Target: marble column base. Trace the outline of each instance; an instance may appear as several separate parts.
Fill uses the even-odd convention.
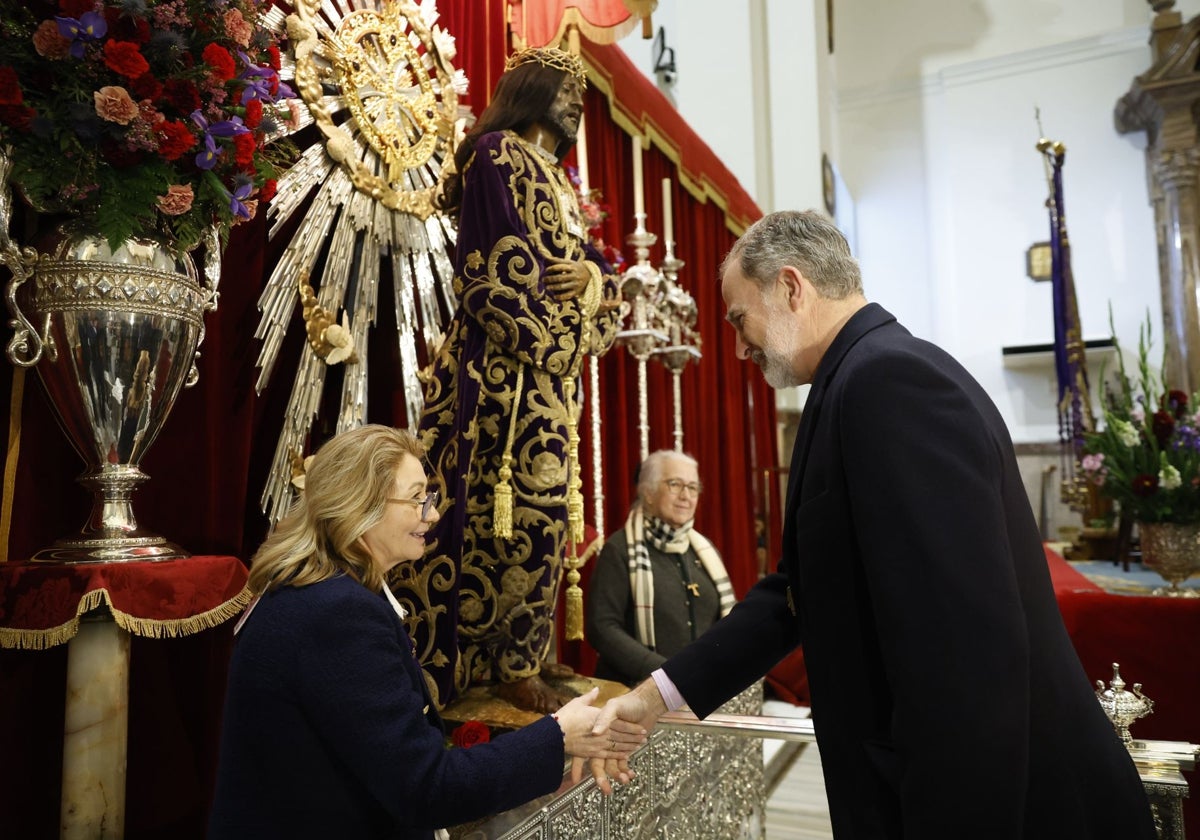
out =
[[[79,632],[68,644],[68,651],[60,835],[63,840],[119,840],[124,835],[129,683],[130,634],[117,626],[106,610],[102,617],[88,617],[81,622]]]

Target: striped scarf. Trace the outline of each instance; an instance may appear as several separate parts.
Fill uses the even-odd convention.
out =
[[[654,607],[654,592],[653,575],[647,543],[666,553],[685,553],[689,547],[695,551],[705,571],[714,583],[718,593],[720,615],[724,617],[732,608],[736,599],[726,570],[717,551],[710,541],[694,530],[692,521],[678,528],[674,528],[656,517],[645,515],[639,501],[632,507],[624,528],[627,543],[630,583],[634,606],[635,628],[638,640],[650,650],[656,650],[653,613]]]

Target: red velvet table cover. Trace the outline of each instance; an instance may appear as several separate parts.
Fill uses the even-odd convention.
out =
[[[38,651],[68,642],[78,632],[80,615],[103,605],[109,608],[117,625],[135,635],[156,638],[171,638],[193,634],[217,626],[237,615],[249,601],[246,568],[238,558],[227,556],[196,556],[184,559],[114,563],[54,564],[31,562],[11,562],[0,564],[0,647]]]

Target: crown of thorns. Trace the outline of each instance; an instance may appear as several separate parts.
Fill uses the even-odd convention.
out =
[[[548,67],[564,71],[576,77],[582,86],[586,88],[587,80],[581,59],[577,56],[555,48],[529,48],[514,53],[507,59],[505,68],[506,72],[527,64],[536,63],[544,67]]]

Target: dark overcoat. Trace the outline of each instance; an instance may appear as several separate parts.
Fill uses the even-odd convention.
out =
[[[869,304],[851,317],[818,364],[791,461],[783,550],[777,573],[762,580],[731,613],[663,667],[694,711],[702,717],[757,678],[799,643],[803,646],[834,834],[840,839],[1053,838],[1154,838],[1149,806],[1133,763],[1105,716],[1074,651],[1058,610],[1040,537],[1003,418],[979,384],[946,352],[913,336],[879,305]]]

